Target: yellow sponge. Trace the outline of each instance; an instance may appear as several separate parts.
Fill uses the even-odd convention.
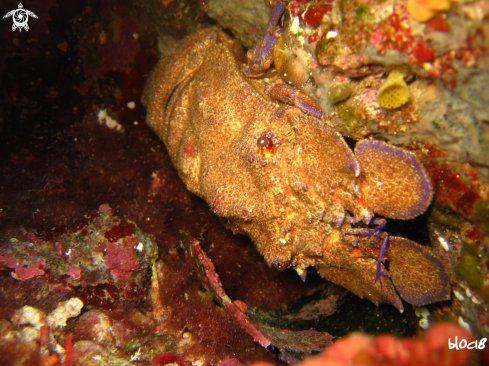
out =
[[[437,11],[444,11],[449,9],[451,5],[451,0],[408,0],[406,7],[408,12],[413,18],[419,22],[425,22],[434,17],[437,13]]]
[[[409,99],[410,95],[409,89],[404,80],[404,76],[402,72],[398,70],[392,70],[387,79],[383,85],[382,85],[377,94],[377,100],[382,107],[388,109],[392,109],[397,108],[407,103]]]

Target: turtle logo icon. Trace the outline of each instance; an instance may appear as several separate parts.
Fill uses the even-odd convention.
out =
[[[12,16],[13,20],[12,30],[15,31],[18,27],[19,31],[21,31],[23,27],[27,32],[29,30],[28,21],[29,16],[31,16],[38,19],[37,15],[30,11],[25,9],[23,9],[23,5],[19,2],[18,8],[9,12],[3,16],[3,19]]]

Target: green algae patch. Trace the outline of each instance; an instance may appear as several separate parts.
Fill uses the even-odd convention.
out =
[[[368,9],[367,5],[365,4],[360,4],[356,9],[356,17],[360,20],[364,18],[367,13]]]
[[[485,200],[478,200],[474,205],[473,211],[475,220],[480,226],[483,230],[489,232],[489,202]]]
[[[482,271],[481,265],[481,261],[478,255],[478,248],[476,244],[468,245],[469,244],[464,244],[461,251],[459,261],[456,263],[455,268],[456,273],[469,283],[470,286],[477,288],[481,288],[484,278]]]
[[[360,131],[366,125],[367,121],[362,117],[363,113],[360,109],[359,103],[353,98],[349,98],[346,102],[334,105],[333,107],[336,114],[341,118],[342,122],[338,127],[340,133],[356,133]]]
[[[353,91],[353,87],[351,83],[349,82],[344,82],[340,83],[334,83],[329,87],[327,95],[328,100],[333,104],[339,103],[344,101],[348,99],[351,95]]]

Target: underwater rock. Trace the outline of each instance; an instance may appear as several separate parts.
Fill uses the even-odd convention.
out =
[[[90,213],[68,229],[47,231],[41,236],[23,230],[11,233],[10,239],[0,243],[0,265],[10,270],[11,276],[21,281],[37,281],[47,284],[49,290],[59,296],[70,293],[77,297],[86,305],[95,305],[107,309],[124,308],[126,302],[144,298],[144,281],[152,262],[156,259],[157,249],[150,236],[143,234],[133,223],[112,216],[113,210],[105,203],[95,212]],[[46,290],[41,286],[37,289],[41,293]]]
[[[233,34],[244,46],[249,47],[253,46],[260,38],[265,30],[271,11],[265,2],[261,0],[230,0],[210,0],[205,2],[204,10],[209,17],[215,20],[225,28],[230,29]]]

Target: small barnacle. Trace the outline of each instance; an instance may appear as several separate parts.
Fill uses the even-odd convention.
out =
[[[383,85],[382,85],[377,94],[377,99],[379,103],[383,108],[390,109],[394,109],[400,107],[408,102],[410,96],[410,92],[408,87],[404,80],[404,74],[398,70],[392,70],[387,79]]]
[[[294,16],[293,19],[290,29],[291,32],[295,35],[301,34],[303,31],[303,30],[300,26],[300,19],[298,16]]]
[[[453,292],[455,296],[458,300],[462,302],[466,300],[465,299],[462,293],[459,293],[461,292],[457,290],[453,290]]]
[[[422,307],[416,307],[415,311],[415,315],[418,317],[421,317],[426,318],[430,316],[430,314],[429,310],[425,307],[424,306]]]
[[[450,250],[450,246],[448,242],[444,237],[440,236],[438,237],[438,241],[443,248],[444,250],[448,252]]]
[[[470,327],[469,323],[464,320],[460,315],[458,318],[458,324],[465,329],[469,331],[470,331]]]
[[[289,51],[282,36],[277,41],[277,43],[274,48],[274,65],[284,81],[288,84],[297,87],[301,87],[308,81],[309,77],[307,70],[293,53]]]
[[[301,87],[308,81],[309,77],[306,69],[295,55],[291,53],[289,53],[282,66],[281,70],[281,75],[284,81],[285,81],[290,85],[297,87]]]
[[[428,318],[423,317],[419,322],[420,327],[424,329],[430,328],[429,327],[429,322]]]
[[[471,301],[475,304],[478,305],[482,303],[482,302],[478,297],[474,295],[474,296],[471,297]]]

